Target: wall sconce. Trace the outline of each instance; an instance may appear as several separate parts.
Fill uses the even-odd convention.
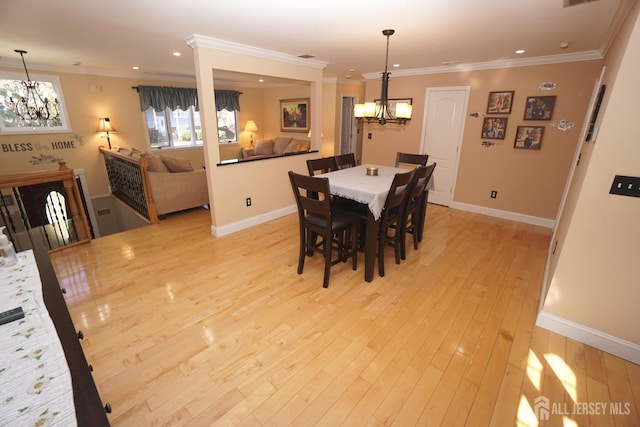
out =
[[[258,131],[258,129],[254,121],[252,120],[248,120],[245,127],[244,131],[249,132],[250,132],[250,144],[251,148],[254,148],[253,133],[254,132]]]
[[[109,149],[112,149],[109,134],[109,132],[116,132],[116,130],[111,126],[110,119],[108,118],[100,118],[99,125],[97,132],[105,132],[108,143]]]

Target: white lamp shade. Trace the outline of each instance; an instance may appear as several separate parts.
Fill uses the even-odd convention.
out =
[[[397,103],[395,107],[395,114],[396,118],[401,119],[410,119],[412,114],[412,105],[411,105],[407,103]]]
[[[114,128],[111,126],[110,119],[108,118],[100,118],[99,125],[97,132],[116,132]]]
[[[254,132],[258,131],[258,129],[254,121],[252,120],[248,120],[245,127],[244,131]]]
[[[364,118],[365,109],[365,105],[363,104],[354,104],[354,117],[357,118]]]
[[[364,116],[367,117],[376,117],[376,112],[377,104],[374,102],[366,102],[364,105]]]

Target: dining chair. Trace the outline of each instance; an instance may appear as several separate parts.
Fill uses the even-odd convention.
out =
[[[401,164],[409,164],[413,165],[426,166],[429,156],[430,155],[424,154],[415,154],[411,153],[397,152],[395,164],[396,168],[401,166]]]
[[[357,166],[354,153],[346,153],[348,154],[337,155],[333,157],[335,162],[335,166],[338,170]]]
[[[316,174],[320,174],[329,172],[337,170],[333,157],[322,157],[324,158],[310,159],[306,160],[309,176],[315,176]]]
[[[324,258],[324,272],[323,287],[328,288],[330,273],[330,267],[340,262],[346,262],[348,258],[352,258],[352,269],[357,270],[357,232],[360,219],[356,216],[342,210],[333,208],[331,203],[329,181],[326,177],[312,177],[289,171],[289,176],[298,209],[300,242],[298,266],[297,273],[302,274],[306,256],[311,256],[316,252],[321,253]],[[321,195],[318,199],[311,197],[312,192]],[[333,249],[337,251],[337,258],[333,259]]]
[[[400,264],[401,258],[401,244],[402,240],[401,226],[408,197],[412,190],[414,170],[402,173],[396,173],[386,198],[384,206],[379,222],[378,249],[377,248],[378,259],[379,275],[384,278],[384,247],[391,244],[394,248],[395,258],[396,264]],[[390,230],[394,230],[392,234],[389,234]]]
[[[405,211],[400,229],[401,239],[401,260],[406,259],[406,234],[412,235],[414,249],[418,250],[418,242],[421,240],[419,234],[424,224],[424,215],[426,215],[426,207],[427,187],[437,163],[434,163],[424,167],[418,167],[415,171],[413,179],[414,182],[406,203]]]

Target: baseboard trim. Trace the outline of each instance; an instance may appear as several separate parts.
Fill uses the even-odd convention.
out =
[[[513,212],[489,208],[481,206],[458,202],[454,201],[450,207],[461,210],[490,216],[510,220],[553,229],[555,225],[555,220],[527,215]]]
[[[588,327],[568,320],[555,315],[544,312],[539,312],[535,325],[543,328],[614,355],[636,364],[640,364],[640,345],[627,341]]]
[[[218,227],[211,225],[211,234],[217,237],[221,237],[248,228],[297,212],[297,205],[292,205],[286,207],[265,213],[238,221],[233,223]]]

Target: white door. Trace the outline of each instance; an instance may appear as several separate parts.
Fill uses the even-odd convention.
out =
[[[430,88],[426,89],[425,115],[421,151],[429,154],[429,164],[436,162],[437,164],[433,177],[434,188],[429,191],[429,202],[446,206],[450,206],[453,200],[453,194],[457,173],[460,148],[462,137],[470,87],[464,87]]]

